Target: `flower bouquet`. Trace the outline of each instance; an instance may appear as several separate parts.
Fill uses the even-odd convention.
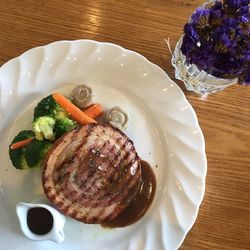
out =
[[[172,58],[172,62],[176,70],[176,78],[182,80],[185,84],[187,89],[204,94],[213,93],[235,83],[250,84],[250,0],[226,0],[222,1],[216,0],[210,0],[194,12],[189,21],[184,27],[184,34],[177,44]]]

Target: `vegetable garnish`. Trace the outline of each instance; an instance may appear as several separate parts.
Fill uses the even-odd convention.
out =
[[[30,168],[37,167],[41,167],[42,163],[48,152],[51,148],[52,147],[52,143],[48,141],[44,140],[40,141],[36,139],[34,139],[25,147],[25,151],[24,153],[26,162],[29,167]]]
[[[14,143],[9,147],[14,150],[25,146],[30,143],[33,139],[34,138],[27,138],[29,139],[24,139],[24,140]]]
[[[48,151],[49,151],[53,144],[51,142],[44,140],[40,141],[35,138],[35,134],[33,131],[29,130],[23,130],[18,133],[15,137],[11,143],[9,147],[9,156],[13,166],[17,169],[23,170],[24,169],[28,169],[37,167],[41,167],[44,159]],[[26,140],[27,144],[24,144]]]
[[[96,121],[87,115],[85,113],[72,103],[65,97],[59,93],[55,92],[52,96],[57,103],[68,112],[73,119],[74,119],[80,124],[85,125],[83,124],[93,123],[97,123]]]
[[[95,118],[99,116],[103,113],[103,109],[101,105],[102,104],[97,103],[95,104],[94,104],[90,106],[84,110],[83,110],[86,115],[94,119]]]
[[[44,140],[44,139],[48,140],[53,141],[59,138],[63,134],[76,127],[76,121],[70,118],[68,113],[57,103],[51,95],[49,95],[41,100],[37,105],[34,110],[34,115],[32,125],[35,133],[36,139],[40,140]]]
[[[75,105],[81,109],[86,108],[91,104],[92,100],[92,89],[84,84],[79,84],[81,85],[76,86],[72,92],[72,101]]]
[[[116,106],[106,112],[106,121],[111,124],[111,125],[120,129],[121,130],[125,130],[127,128],[128,124],[128,122],[129,118],[127,113],[120,108],[121,107]]]

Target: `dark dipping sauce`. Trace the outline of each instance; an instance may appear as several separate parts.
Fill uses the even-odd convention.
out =
[[[51,214],[47,209],[40,207],[29,208],[27,215],[27,225],[31,232],[38,235],[43,235],[51,231],[51,230],[53,226],[53,218]]]
[[[150,206],[153,200],[155,194],[156,186],[156,179],[153,171],[149,164],[145,161],[141,160],[141,174],[142,182],[139,190],[135,197],[129,204],[121,214],[117,216],[114,220],[102,223],[101,225],[104,227],[108,228],[123,227],[130,225],[136,222],[142,217],[143,217]]]

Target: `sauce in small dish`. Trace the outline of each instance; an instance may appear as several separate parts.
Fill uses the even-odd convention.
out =
[[[55,242],[60,243],[64,240],[65,236],[64,235],[63,229],[65,222],[65,216],[60,213],[52,207],[46,204],[39,204],[27,203],[19,202],[16,207],[16,212],[19,220],[20,226],[22,231],[25,236],[32,240],[39,241],[50,240]]]
[[[51,215],[50,211],[43,207],[33,207],[28,210],[27,217],[27,225],[31,232],[38,235],[42,235],[46,234],[50,232],[52,228],[54,223],[52,213]]]

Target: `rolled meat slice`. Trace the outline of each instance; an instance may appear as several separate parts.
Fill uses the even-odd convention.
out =
[[[89,223],[100,223],[114,219],[117,215],[121,213],[135,196],[140,188],[141,180],[141,173],[140,160],[132,142],[124,133],[110,125],[90,124],[75,129],[62,136],[55,144],[49,154],[44,164],[42,180],[44,191],[48,198],[54,206],[64,214],[82,222]]]

